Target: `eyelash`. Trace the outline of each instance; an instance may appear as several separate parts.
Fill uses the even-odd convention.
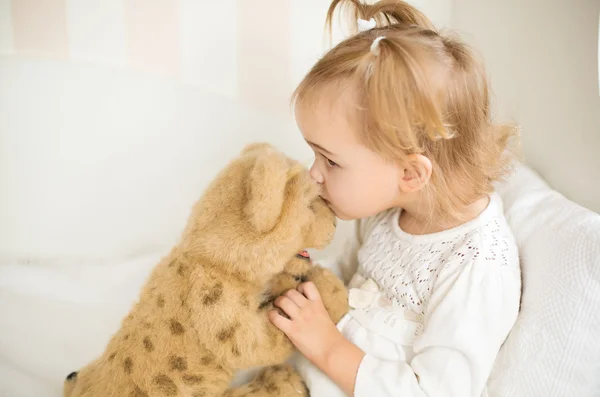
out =
[[[331,167],[331,168],[335,167],[339,167],[339,165],[335,162],[329,159],[329,158],[319,151],[320,152],[316,152],[317,155],[323,157],[323,158],[326,162],[327,167]]]
[[[333,161],[326,157],[325,156],[326,161],[328,165],[328,166],[333,167],[337,166],[337,163],[333,162]]]

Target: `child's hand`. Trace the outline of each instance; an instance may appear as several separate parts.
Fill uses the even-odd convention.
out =
[[[328,315],[316,286],[311,281],[298,286],[297,290],[290,290],[275,300],[275,306],[281,309],[290,319],[284,317],[274,310],[269,313],[269,318],[274,325],[285,333],[301,353],[318,367],[348,395],[353,395],[354,387],[359,366],[365,354],[362,350],[344,338]]]
[[[327,360],[329,352],[344,338],[330,318],[324,306],[317,288],[311,281],[298,286],[297,290],[292,289],[276,299],[274,304],[282,310],[290,319],[284,317],[274,310],[269,313],[269,318],[274,325],[285,333],[298,350],[309,360],[318,366],[324,365]]]

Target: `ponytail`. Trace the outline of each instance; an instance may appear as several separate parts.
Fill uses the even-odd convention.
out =
[[[393,0],[381,0],[372,5],[365,4],[358,0],[333,0],[328,11],[326,20],[326,24],[331,34],[333,16],[336,10],[345,6],[351,7],[353,12],[353,17],[352,22],[356,24],[356,22],[359,18],[365,20],[374,19],[378,27],[402,26],[407,27],[417,27],[427,30],[436,31],[432,23],[423,13],[413,6],[403,1]]]

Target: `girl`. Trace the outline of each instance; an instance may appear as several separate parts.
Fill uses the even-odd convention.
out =
[[[430,21],[412,6],[397,0],[384,0],[368,6],[356,0],[334,0],[327,15],[329,27],[335,10],[344,3],[354,7],[359,32],[336,46],[315,64],[294,93],[294,106],[300,131],[317,156],[309,173],[322,186],[322,196],[340,219],[356,220],[356,237],[341,265],[343,279],[348,283],[350,312],[336,325],[329,319],[314,285],[308,282],[278,298],[276,304],[289,318],[272,311],[269,319],[289,337],[304,357],[296,366],[315,397],[331,397],[336,395],[421,397],[426,396],[481,397],[499,349],[517,318],[520,299],[520,271],[516,244],[504,217],[501,200],[493,190],[493,183],[502,177],[510,160],[506,155],[509,139],[517,131],[491,122],[487,82],[483,67],[463,42],[437,32]]]

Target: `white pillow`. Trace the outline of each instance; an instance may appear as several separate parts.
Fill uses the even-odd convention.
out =
[[[491,397],[510,396],[524,397],[533,396],[553,397],[557,396],[600,397],[600,215],[575,204],[551,188],[529,168],[520,165],[509,181],[499,186],[498,190],[504,201],[506,215],[519,245],[522,267],[523,287],[521,312],[515,326],[501,350],[494,370],[489,380],[489,393]]]

